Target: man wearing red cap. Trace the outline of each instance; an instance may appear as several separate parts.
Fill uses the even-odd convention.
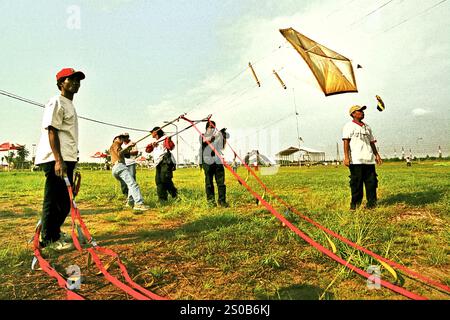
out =
[[[78,92],[81,80],[85,79],[84,73],[70,68],[64,68],[56,74],[57,86],[61,93],[49,100],[45,107],[41,128],[42,132],[36,153],[35,164],[40,166],[45,173],[46,179],[43,204],[41,238],[41,247],[50,246],[57,250],[69,249],[73,247],[71,243],[65,242],[66,239],[61,239],[62,234],[60,229],[70,210],[70,201],[68,191],[63,179],[66,175],[73,186],[73,173],[78,157],[78,118],[73,102],[74,95]]]
[[[343,129],[344,157],[344,164],[350,168],[350,185],[352,198],[351,200],[350,209],[355,210],[361,204],[363,197],[363,185],[366,190],[367,208],[372,208],[376,207],[377,199],[377,190],[378,184],[377,175],[375,169],[375,164],[381,164],[382,160],[375,145],[376,141],[369,126],[365,123],[363,123],[365,106],[361,106],[355,105],[350,108],[349,113],[353,120],[347,123]]]

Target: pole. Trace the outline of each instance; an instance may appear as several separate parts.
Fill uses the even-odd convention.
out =
[[[34,166],[35,159],[36,153],[35,154],[36,149],[35,151],[36,144],[32,144],[32,162],[33,162],[31,166]]]
[[[424,138],[420,137],[416,139],[417,150],[418,160],[419,164],[420,162],[419,147],[418,143],[420,139],[421,140],[424,140],[422,139]]]
[[[162,129],[170,124],[172,124],[177,121],[179,121],[180,118],[186,115],[186,113],[185,113],[181,115],[175,119],[171,121],[166,121],[163,123],[167,123],[159,128]],[[136,144],[141,141],[151,136],[152,135],[151,131],[150,133],[136,141],[135,142]]]
[[[297,111],[297,107],[295,97],[295,88],[292,88],[293,94],[294,107],[295,111],[296,118],[297,136],[298,147],[299,151],[298,150],[299,154],[298,163],[299,167],[301,167],[301,160],[300,158],[301,152],[300,150],[301,146],[300,144],[301,138],[299,135],[299,128],[298,117],[299,113]]]

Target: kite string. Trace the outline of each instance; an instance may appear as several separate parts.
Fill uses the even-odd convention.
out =
[[[140,129],[114,124],[82,116],[78,116],[78,118],[92,122],[123,129],[142,132],[149,132],[149,130]],[[23,102],[37,106],[45,109],[45,105],[23,97],[0,89],[0,94]]]

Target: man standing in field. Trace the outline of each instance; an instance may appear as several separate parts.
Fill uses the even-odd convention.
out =
[[[78,159],[78,118],[73,102],[74,95],[78,92],[81,80],[85,79],[85,73],[69,68],[64,68],[56,74],[57,86],[61,93],[50,99],[45,108],[42,123],[42,133],[37,149],[35,163],[43,169],[46,178],[41,222],[42,226],[40,243],[41,247],[50,247],[56,250],[72,249],[73,245],[66,240],[60,230],[70,210],[70,200],[64,177],[66,175],[73,186],[73,172]]]
[[[229,205],[226,201],[226,196],[225,173],[224,167],[220,159],[212,149],[207,142],[206,143],[200,135],[200,142],[201,146],[200,151],[200,157],[201,163],[205,176],[205,187],[206,195],[209,206],[216,207],[214,185],[214,177],[216,181],[218,190],[218,204],[223,207],[229,207]],[[209,120],[206,124],[206,130],[204,134],[205,140],[210,142],[218,153],[222,154],[222,151],[225,146],[225,141],[222,132],[217,129],[214,121]]]
[[[134,207],[132,209],[140,211],[145,211],[149,209],[149,207],[145,205],[143,199],[139,186],[136,182],[132,176],[125,163],[124,154],[129,153],[130,149],[136,145],[132,142],[129,143],[127,148],[122,149],[122,145],[124,142],[124,137],[120,135],[114,138],[111,146],[109,150],[111,156],[112,170],[112,175],[118,180],[125,183],[127,186],[128,192],[127,199],[131,199],[129,204],[133,203]]]
[[[353,210],[360,206],[363,198],[363,185],[365,185],[367,203],[366,208],[375,208],[377,203],[377,190],[378,184],[377,175],[375,169],[375,164],[381,164],[382,160],[375,145],[376,141],[372,133],[371,129],[367,124],[363,123],[365,106],[361,106],[355,105],[350,108],[349,113],[353,120],[349,122],[344,126],[343,131],[344,157],[344,164],[350,168],[350,177],[351,199],[350,209]]]
[[[164,131],[159,127],[154,127],[151,132],[152,136],[156,141],[146,146],[146,153],[153,153],[153,157],[156,167],[155,180],[158,198],[160,204],[163,204],[167,202],[169,193],[175,200],[178,196],[178,191],[173,182],[173,173],[176,169],[176,163],[170,151],[174,149],[175,145],[169,136],[162,141],[160,141],[165,135]]]
[[[135,181],[137,181],[136,176],[136,158],[139,152],[135,145],[130,148],[126,148],[132,144],[128,133],[123,133],[121,136],[123,137],[123,141],[122,150],[128,150],[124,155],[125,160],[125,164],[131,175]],[[127,197],[126,203],[130,206],[134,206],[133,197],[129,196],[127,184],[122,180],[118,180],[120,181],[122,193]]]

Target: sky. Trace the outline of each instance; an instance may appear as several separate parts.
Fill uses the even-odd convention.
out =
[[[327,159],[335,159],[339,150],[342,159],[342,127],[349,120],[348,110],[353,104],[367,105],[365,121],[372,127],[381,155],[387,157],[400,156],[403,147],[405,154],[437,156],[439,145],[444,156],[450,156],[449,86],[450,82],[450,1],[434,0],[327,0],[302,1],[284,0],[198,0],[194,1],[98,0],[2,0],[0,4],[1,48],[0,89],[43,104],[59,93],[54,76],[61,68],[72,67],[87,74],[74,101],[78,115],[123,126],[149,130],[184,113],[191,119],[202,119],[211,113],[219,128],[226,127],[230,135],[229,144],[243,157],[247,151],[256,149],[274,159],[277,152],[291,146],[301,146],[324,151]],[[279,29],[290,27],[349,58],[355,67],[358,63],[363,67],[355,70],[358,92],[325,97],[306,64],[280,34]],[[0,95],[0,143],[7,141],[26,145],[31,152],[39,140],[43,109]],[[146,133],[107,126],[80,120],[80,161],[97,161],[89,156],[108,149],[115,135],[127,131],[133,141],[142,138]],[[178,142],[179,162],[194,161],[198,146],[198,135],[192,128],[181,134]],[[387,106],[384,112],[377,111],[375,95],[381,96]],[[248,67],[250,61],[262,84],[258,87]],[[285,91],[274,76],[273,70],[277,71],[287,87]],[[175,123],[179,131],[188,125],[183,119]],[[148,138],[137,145],[141,148],[152,141]],[[176,131],[176,126],[167,126],[167,132]],[[227,158],[232,158],[228,147]]]

